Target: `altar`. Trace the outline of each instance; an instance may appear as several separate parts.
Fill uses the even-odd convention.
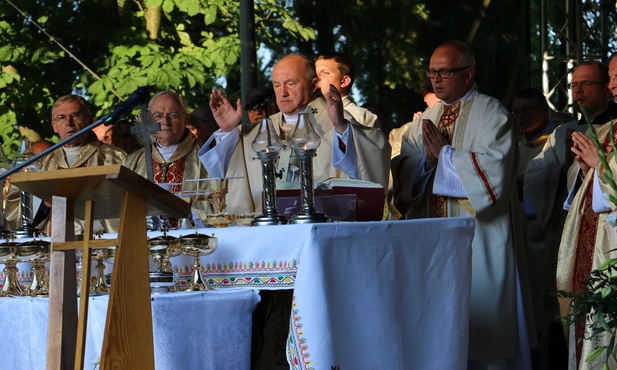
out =
[[[329,369],[337,366],[342,369],[358,369],[379,368],[465,369],[467,360],[469,299],[471,280],[471,243],[476,222],[471,218],[451,218],[396,221],[312,224],[211,229],[201,229],[201,233],[214,234],[220,239],[217,252],[201,258],[204,279],[213,287],[247,287],[272,290],[294,289],[287,344],[287,359],[292,369]],[[188,256],[172,258],[173,268],[182,275],[188,275],[192,261]],[[169,235],[179,236],[187,234],[185,230],[174,230]]]
[[[293,298],[286,349],[289,366],[294,369],[329,369],[336,366],[342,369],[380,368],[465,369],[467,358],[469,299],[471,280],[471,245],[475,224],[473,218],[452,218],[396,221],[310,224],[249,227],[243,226],[199,229],[199,233],[217,236],[219,242],[215,253],[201,257],[202,275],[209,285],[216,288],[215,292],[197,293],[178,292],[155,296],[152,302],[155,337],[155,360],[159,370],[160,351],[168,351],[170,346],[160,346],[157,337],[157,306],[187,299],[203,300],[203,310],[212,303],[205,298],[238,290],[243,291],[293,289]],[[200,338],[183,356],[193,356],[206,348],[221,352],[220,337],[212,339],[208,331],[196,326],[215,320],[225,325],[227,311],[216,310],[189,317],[183,315],[164,321],[166,335]],[[23,305],[44,312],[38,299],[22,298],[0,299],[0,332],[15,335],[23,330],[5,312],[10,305]],[[171,259],[174,270],[181,278],[191,274],[192,256],[178,256]],[[243,330],[235,326],[224,335],[250,338],[250,324]],[[20,349],[30,340],[45,340],[44,331],[42,335],[20,334]],[[201,362],[202,365],[175,368],[249,369],[248,365],[212,367]],[[90,315],[99,302],[103,307],[104,297],[94,297],[90,303]],[[190,230],[173,230],[168,234],[177,237],[194,232]],[[28,325],[44,330],[39,321]],[[149,232],[148,237],[160,236],[161,232]],[[23,359],[26,353],[13,353]],[[94,324],[94,320],[89,320],[89,329]],[[195,364],[206,360],[198,357]]]
[[[250,289],[230,289],[202,292],[185,292],[176,295],[168,294],[152,294],[152,310],[155,352],[155,364],[157,370],[197,369],[249,369],[251,352],[251,314],[259,299],[257,291]],[[49,300],[45,298],[13,297],[0,299],[0,330],[4,343],[11,344],[4,353],[0,365],[1,370],[28,370],[45,369],[48,307]],[[108,300],[108,296],[90,296],[88,319],[88,330],[86,338],[85,369],[92,369],[101,352]]]

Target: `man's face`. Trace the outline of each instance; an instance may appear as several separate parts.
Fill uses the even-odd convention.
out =
[[[471,68],[465,68],[453,72],[453,75],[449,78],[443,78],[437,73],[431,80],[434,92],[437,97],[446,103],[451,104],[463,97],[471,87],[473,82],[474,70]],[[430,59],[429,70],[452,70],[464,67],[469,67],[461,64],[459,55],[457,51],[454,47],[445,46],[435,50]]]
[[[548,123],[549,117],[549,109],[547,104],[538,101],[538,99],[530,98],[515,98],[512,103],[512,115],[519,131],[528,135],[531,136],[542,131]]]
[[[610,81],[608,87],[613,96],[613,97],[617,99],[617,56],[610,61],[609,68],[609,77]]]
[[[155,99],[150,106],[150,112],[152,115],[154,121],[160,124],[161,128],[156,134],[156,137],[159,144],[165,147],[177,144],[183,137],[188,117],[180,102],[171,95],[165,94]]]
[[[121,134],[119,129],[116,125],[112,125],[106,126],[102,124],[91,130],[97,135],[99,141],[107,144],[114,145],[118,145],[119,140],[121,140]]]
[[[272,81],[278,107],[284,113],[290,115],[297,113],[310,102],[311,97],[315,81],[307,81],[303,60],[299,57],[295,56],[290,56],[282,59],[274,66],[272,74]]]
[[[70,101],[59,105],[52,111],[52,127],[55,133],[59,134],[61,141],[73,135],[80,130],[92,123],[92,117],[88,115],[79,102],[75,101]],[[88,135],[82,135],[79,137],[64,145],[67,147],[72,147],[77,146],[84,142]]]
[[[579,111],[581,106],[587,113],[591,120],[608,109],[608,105],[610,92],[606,84],[602,82],[606,81],[606,76],[602,76],[599,68],[594,65],[580,65],[574,70],[571,84],[579,86],[570,88],[575,108]]]
[[[251,123],[257,122],[264,118],[266,118],[266,111],[267,107],[263,106],[262,107],[258,107],[254,109],[247,111],[248,118]]]
[[[345,88],[349,86],[350,80],[348,76],[343,76],[339,70],[336,61],[333,59],[320,59],[315,62],[316,71],[318,79],[317,85],[321,90],[321,91],[324,96],[330,91],[330,85],[334,85],[336,88],[343,96],[348,95]]]

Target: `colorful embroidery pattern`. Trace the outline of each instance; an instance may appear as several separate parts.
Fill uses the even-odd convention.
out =
[[[234,262],[214,264],[207,263],[202,265],[202,276],[207,282],[209,286],[222,288],[237,287],[263,288],[266,286],[280,288],[293,288],[295,282],[298,265],[298,260],[292,260],[290,261]],[[193,269],[191,265],[178,266],[179,279],[183,281],[191,281]]]
[[[287,352],[287,359],[291,369],[315,370],[312,366],[312,362],[310,359],[310,354],[308,351],[308,347],[306,339],[302,330],[301,316],[299,316],[299,311],[296,306],[296,300],[294,295],[292,304],[291,325],[292,326],[290,334],[288,335]]]

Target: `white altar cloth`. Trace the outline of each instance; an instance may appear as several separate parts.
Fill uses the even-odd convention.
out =
[[[356,223],[350,226],[339,224],[314,224],[311,236],[304,241],[300,266],[297,273],[291,317],[291,326],[287,347],[288,361],[292,369],[332,369],[336,366],[341,369],[466,369],[468,349],[468,322],[471,279],[471,245],[475,224],[472,218],[450,218],[407,221]]]
[[[250,368],[252,311],[260,299],[257,291],[250,289],[228,289],[204,292],[184,292],[152,295],[152,305],[156,370],[201,369],[232,369],[242,370]],[[0,298],[0,334],[6,346],[0,361],[0,370],[36,370],[45,368],[47,333],[48,298],[40,298],[17,297],[18,298]],[[91,363],[99,357],[102,347],[108,296],[90,297],[87,335],[86,340],[85,369],[93,369]]]

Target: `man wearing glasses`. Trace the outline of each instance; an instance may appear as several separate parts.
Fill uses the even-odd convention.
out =
[[[186,128],[189,118],[184,99],[175,93],[168,91],[161,91],[152,97],[148,105],[152,120],[160,124],[160,130],[155,133],[153,142],[145,145],[151,145],[152,151],[152,166],[155,183],[168,185],[160,185],[172,192],[183,192],[207,189],[208,185],[207,181],[186,181],[191,180],[204,179],[208,177],[206,169],[202,166],[197,154],[199,149],[194,135]],[[147,177],[145,149],[142,148],[130,154],[123,162],[123,165],[144,177]],[[202,226],[199,222],[206,219],[209,209],[206,201],[202,199],[193,202],[193,221]],[[170,226],[174,228],[178,227],[177,220],[170,220]]]
[[[50,170],[97,166],[110,165],[120,163],[126,155],[124,151],[117,147],[100,142],[94,132],[88,132],[67,143],[62,147],[57,149],[41,159],[41,170]],[[93,118],[88,104],[83,97],[76,95],[65,95],[56,100],[52,108],[51,123],[54,132],[63,140],[73,136],[76,132],[93,123]],[[7,198],[7,210],[6,217],[10,227],[17,226],[20,221],[19,192],[11,192]],[[46,221],[49,217],[48,209],[41,208],[34,218],[34,226],[44,230]],[[115,227],[105,220],[102,227],[107,231],[114,231]],[[81,227],[76,224],[76,233],[80,233]]]
[[[573,166],[575,156],[571,149],[573,145],[572,132],[588,132],[588,124],[582,114],[579,120],[566,123],[557,127],[547,140],[542,151],[529,163],[525,175],[524,193],[545,231],[545,258],[547,291],[556,291],[554,275],[555,277],[560,243],[567,213],[563,208],[572,180],[567,180],[574,177],[579,166]],[[617,118],[617,105],[612,99],[607,85],[609,81],[608,68],[605,64],[595,61],[583,61],[573,69],[572,82],[568,85],[575,108],[579,112],[585,110],[592,124],[597,127],[613,118]],[[547,327],[543,328],[548,345],[561,351],[565,344],[559,320],[553,319],[559,314],[556,297],[548,294],[545,298],[545,318],[553,322],[549,325],[550,333],[546,333]],[[559,363],[552,363],[555,359],[549,358],[549,364],[559,367]]]
[[[514,229],[513,221],[517,214],[515,178],[516,174],[516,139],[508,111],[498,100],[480,93],[474,81],[475,69],[475,57],[468,46],[458,41],[448,41],[437,47],[432,54],[427,75],[432,81],[434,93],[441,100],[440,104],[428,109],[420,116],[418,124],[412,125],[403,135],[401,154],[392,161],[396,207],[408,218],[475,216],[476,228],[472,246],[472,277],[469,307],[469,354],[468,369],[512,369],[520,343],[527,345],[528,338],[521,331],[520,338],[517,322],[529,325],[528,333],[534,333],[533,317],[517,310],[517,270],[521,271],[520,278],[525,276],[524,258],[517,259],[517,252],[522,250],[518,237],[522,232]]]

